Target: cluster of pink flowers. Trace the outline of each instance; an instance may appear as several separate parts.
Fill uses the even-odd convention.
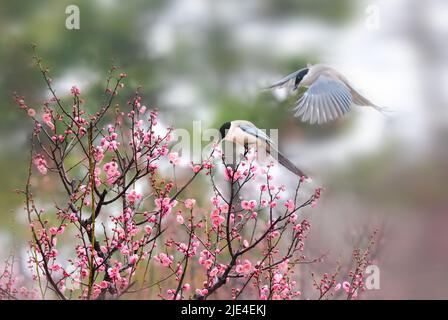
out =
[[[289,212],[293,212],[295,209],[295,204],[293,200],[290,199],[285,202],[285,206]]]
[[[241,205],[243,209],[249,211],[253,211],[257,205],[257,201],[253,200],[248,200],[250,201],[245,200],[241,202]]]
[[[9,257],[5,262],[0,271],[0,300],[20,299],[31,300],[39,299],[40,294],[38,288],[29,289],[25,286],[21,286],[23,282],[17,274],[17,268],[15,268],[14,257]]]
[[[166,267],[170,266],[173,262],[174,261],[174,257],[171,255],[168,256],[167,254],[163,253],[159,253],[158,255],[154,257],[154,261],[155,260],[159,262],[164,266]]]
[[[48,112],[48,111],[44,113],[42,117],[43,122],[53,131],[55,130],[55,125],[54,125],[51,112]]]
[[[120,144],[117,140],[118,135],[115,131],[114,133],[114,127],[110,126],[108,128],[110,135],[102,138],[100,142],[100,146],[102,150],[114,151],[118,150],[118,148]]]
[[[252,263],[248,260],[247,259],[242,262],[236,265],[236,269],[235,269],[237,273],[242,274],[249,274],[252,270]]]
[[[175,166],[176,166],[180,165],[181,161],[180,157],[179,156],[178,152],[172,152],[168,154],[169,162]]]
[[[27,107],[22,97],[15,97],[19,107],[27,113],[34,125],[35,142],[41,146],[31,160],[41,174],[46,174],[50,166],[66,195],[64,203],[45,213],[38,209],[32,192],[27,193],[29,223],[33,238],[30,244],[28,265],[37,284],[43,277],[56,298],[76,297],[83,299],[116,298],[133,293],[128,289],[137,282],[143,282],[133,287],[150,288],[147,292],[164,299],[206,299],[213,294],[217,298],[295,299],[302,294],[297,288],[295,266],[306,260],[304,248],[310,225],[302,216],[302,210],[308,206],[314,206],[321,195],[320,187],[301,204],[297,195],[303,180],[294,176],[288,179],[296,191],[295,195],[289,194],[285,185],[277,183],[271,173],[272,164],[257,167],[252,149],[235,164],[228,166],[222,153],[215,147],[214,152],[208,159],[183,167],[178,152],[170,152],[171,128],[159,129],[157,111],[146,108],[138,91],[127,102],[127,107],[112,110],[113,100],[123,86],[126,75],[122,73],[114,78],[116,84],[105,89],[108,103],[94,114],[86,112],[80,90],[76,86],[71,89],[70,107],[60,111],[64,100],[54,97],[44,103],[42,119],[36,118],[36,110]],[[362,283],[361,267],[353,272],[354,282],[338,284],[329,276],[317,290],[335,286],[335,290],[342,288],[351,296]],[[59,255],[59,238],[69,237],[73,247],[64,247],[64,255]],[[68,150],[69,156],[54,157],[46,146],[47,142],[59,154]],[[207,189],[192,187],[195,180],[203,179]],[[113,124],[103,123],[106,112],[114,117]],[[56,212],[57,223],[46,217]],[[164,162],[177,170],[165,171]],[[224,192],[223,183],[232,192]],[[26,295],[31,296],[30,291],[22,290]],[[207,195],[208,199],[194,197]]]
[[[196,202],[196,200],[194,199],[186,199],[184,202],[185,207],[189,209],[191,209],[195,206]]]
[[[47,163],[43,155],[39,154],[35,154],[33,158],[33,163],[41,174],[45,175],[47,172]]]
[[[341,283],[337,283],[334,288],[335,292],[339,291],[341,288],[347,293],[351,292],[350,291],[351,286],[349,282],[348,281],[344,281],[344,283],[343,281],[341,285]]]
[[[121,175],[120,171],[119,171],[117,162],[113,161],[104,164],[103,169],[105,171],[107,178],[107,183],[112,186]]]
[[[134,190],[132,190],[127,196],[127,198],[130,204],[132,205],[136,203],[138,201],[142,199],[142,195],[138,193]]]
[[[161,211],[163,216],[164,215],[171,213],[171,210],[177,205],[177,201],[172,201],[172,199],[167,197],[163,198],[158,198],[154,200],[156,208],[157,211]]]
[[[79,96],[81,93],[80,89],[76,86],[72,86],[71,90],[71,94],[74,96]]]
[[[214,227],[217,228],[222,224],[225,220],[224,216],[222,215],[221,214],[222,211],[219,209],[214,209],[211,214],[210,217]]]
[[[203,250],[200,252],[200,256],[198,261],[200,265],[203,265],[207,270],[210,269],[214,262],[212,253],[207,250]]]
[[[234,171],[229,165],[224,171],[224,175],[226,180],[229,181],[237,181],[241,179],[244,179],[243,173],[239,170]]]
[[[97,164],[101,163],[104,158],[104,152],[103,148],[98,146],[93,149],[93,153],[94,159],[95,160]]]

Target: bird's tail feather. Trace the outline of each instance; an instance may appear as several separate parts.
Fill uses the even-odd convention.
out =
[[[396,112],[397,111],[391,108],[385,107],[381,107],[374,104],[371,104],[372,107],[381,113],[384,117],[388,118],[392,118],[395,114]]]
[[[305,173],[296,166],[280,152],[279,151],[274,149],[274,150],[271,151],[275,151],[277,158],[278,162],[283,166],[293,173],[300,177],[303,177],[308,180],[310,179]]]
[[[353,98],[353,102],[361,106],[370,106],[377,110],[378,111],[384,116],[387,118],[391,118],[394,116],[395,110],[391,108],[377,106],[358,92],[349,84],[349,87]]]

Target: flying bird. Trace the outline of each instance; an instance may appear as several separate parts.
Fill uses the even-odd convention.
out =
[[[287,87],[292,88],[294,92],[300,87],[306,87],[308,88],[298,100],[296,105],[293,109],[295,112],[294,116],[299,117],[305,122],[322,124],[339,118],[351,111],[352,104],[372,107],[383,114],[388,111],[387,108],[377,106],[354,89],[345,76],[333,68],[320,64],[312,65],[289,74],[267,88],[268,89]]]
[[[243,120],[235,120],[230,122],[225,122],[220,128],[221,140],[229,141],[247,148],[249,146],[254,146],[264,149],[266,153],[274,157],[276,156],[279,163],[293,173],[300,177],[304,177],[305,179],[309,179],[307,175],[297,167],[280,152],[279,152],[274,143],[266,133],[259,129],[251,122]]]

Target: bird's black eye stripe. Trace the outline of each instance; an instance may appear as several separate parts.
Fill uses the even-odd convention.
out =
[[[305,69],[304,69],[297,74],[295,81],[295,87],[297,87],[302,80],[304,76],[308,73],[309,69],[307,68]]]
[[[225,122],[221,127],[219,130],[220,131],[221,139],[223,139],[225,137],[226,133],[226,131],[230,129],[231,123],[229,122]]]

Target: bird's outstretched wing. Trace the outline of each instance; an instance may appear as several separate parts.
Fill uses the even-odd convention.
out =
[[[274,143],[266,133],[254,126],[253,126],[246,124],[240,124],[239,127],[245,132],[266,142],[270,144],[274,144]]]
[[[302,69],[301,69],[289,74],[284,77],[271,85],[265,88],[266,89],[280,88],[288,86],[289,87],[294,87],[295,85],[295,81],[298,74],[306,69],[306,68]]]
[[[321,74],[309,87],[307,91],[300,97],[295,108],[292,110],[296,111],[294,115],[296,117],[301,117],[302,121],[319,124],[334,120],[337,118],[341,117],[351,110],[352,98],[349,88],[341,81],[326,74]]]

